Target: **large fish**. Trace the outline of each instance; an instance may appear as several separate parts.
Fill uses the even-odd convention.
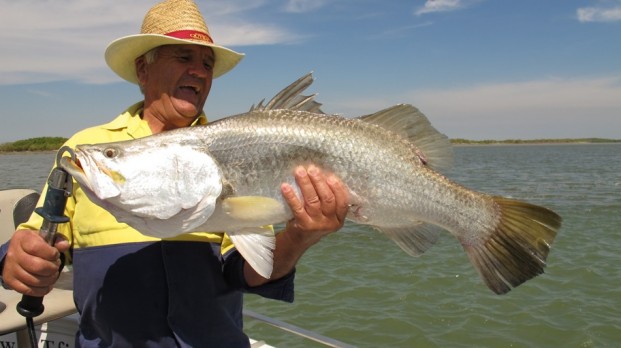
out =
[[[262,102],[247,113],[222,119],[203,126],[178,129],[135,140],[95,145],[79,145],[75,150],[76,162],[66,157],[60,163],[77,181],[92,201],[107,209],[120,221],[128,224],[144,234],[164,238],[192,231],[226,231],[238,250],[259,274],[269,278],[272,268],[273,231],[265,226],[288,221],[292,215],[280,192],[281,182],[295,183],[293,173],[294,167],[311,163],[339,176],[349,190],[350,198],[349,220],[374,227],[384,233],[410,255],[420,255],[434,243],[442,230],[448,231],[458,239],[487,286],[496,293],[501,294],[543,272],[549,251],[562,219],[551,210],[527,203],[472,191],[447,179],[435,170],[451,162],[450,141],[435,130],[424,115],[411,105],[397,105],[373,114],[353,119],[323,114],[313,96],[304,96],[300,93],[313,82],[310,73],[290,85],[264,106]]]

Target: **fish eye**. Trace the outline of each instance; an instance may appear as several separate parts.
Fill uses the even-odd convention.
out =
[[[103,150],[103,153],[106,158],[113,158],[117,156],[118,152],[118,150],[114,148],[107,148]]]

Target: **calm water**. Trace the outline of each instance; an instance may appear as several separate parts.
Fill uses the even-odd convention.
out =
[[[457,242],[447,234],[421,258],[410,258],[384,236],[368,229],[352,225],[322,241],[305,255],[298,267],[295,304],[284,304],[248,295],[246,305],[250,309],[348,343],[363,347],[618,347],[621,343],[621,164],[621,144],[604,145],[568,145],[456,147],[455,166],[448,176],[470,188],[521,199],[552,208],[564,218],[563,225],[549,257],[546,273],[501,296],[495,295],[482,284]],[[55,155],[49,154],[0,155],[0,188],[31,187],[38,189],[45,179]],[[245,328],[251,336],[280,347],[312,347],[319,346],[305,340],[286,336],[264,324],[248,319]]]

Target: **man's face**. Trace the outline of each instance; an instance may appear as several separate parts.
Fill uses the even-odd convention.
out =
[[[211,48],[197,45],[168,45],[159,47],[155,61],[147,65],[143,57],[137,60],[137,73],[145,95],[145,106],[160,119],[175,128],[189,125],[202,111],[211,87],[213,75],[213,67],[215,60],[214,54]]]

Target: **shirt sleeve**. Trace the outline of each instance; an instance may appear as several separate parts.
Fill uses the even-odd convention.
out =
[[[10,241],[10,240],[4,243],[5,244],[0,245],[0,278],[2,275],[4,263],[4,260],[7,253]]]
[[[224,264],[223,269],[224,277],[231,287],[246,293],[252,293],[267,298],[292,303],[294,300],[294,287],[295,269],[285,276],[281,278],[256,287],[251,287],[246,283],[243,270],[245,261],[241,255],[237,250],[232,250],[224,256]]]

